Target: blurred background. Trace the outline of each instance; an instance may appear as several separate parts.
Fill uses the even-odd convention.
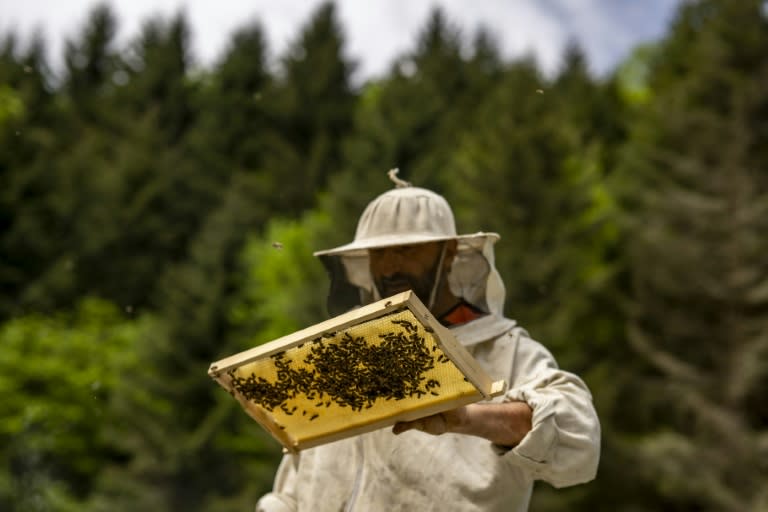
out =
[[[424,2],[205,2],[3,2],[0,9],[0,511],[243,511],[271,486],[281,449],[206,373],[210,362],[325,319],[326,276],[311,252],[351,240],[359,213],[372,198],[391,187],[385,171],[398,166],[402,178],[444,194],[454,207],[460,232],[498,231],[497,264],[507,286],[506,311],[552,351],[563,368],[583,375],[593,393],[604,432],[599,478],[589,484],[561,490],[537,483],[531,511],[768,511],[768,126],[768,4],[763,0],[614,1]]]

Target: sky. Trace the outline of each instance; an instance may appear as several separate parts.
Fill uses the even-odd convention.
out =
[[[532,54],[547,74],[557,72],[564,46],[574,40],[585,50],[592,71],[599,75],[607,74],[638,44],[656,40],[664,35],[677,7],[684,0],[336,0],[337,13],[346,37],[346,54],[357,62],[356,80],[363,81],[386,73],[394,59],[413,49],[430,12],[438,5],[470,40],[479,27],[485,27],[495,35],[504,57],[510,59]],[[0,1],[0,34],[15,32],[25,41],[36,31],[41,31],[48,42],[49,57],[55,69],[60,63],[64,41],[77,35],[94,4],[105,3],[111,5],[119,20],[118,42],[122,45],[137,36],[144,21],[153,16],[171,16],[183,9],[191,25],[194,57],[200,66],[209,66],[221,55],[235,30],[256,19],[264,29],[272,56],[278,56],[298,35],[299,31],[323,0],[1,0]]]

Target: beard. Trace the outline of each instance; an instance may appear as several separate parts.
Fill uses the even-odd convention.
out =
[[[429,302],[434,284],[434,280],[439,262],[439,257],[427,272],[421,275],[411,275],[403,273],[396,273],[389,276],[383,276],[374,280],[381,298],[386,298],[391,296],[411,289],[424,305],[429,306]]]
[[[381,278],[376,281],[376,285],[382,298],[385,298],[411,289],[425,305],[428,303],[432,289],[433,281],[430,277],[424,276],[411,276],[401,273],[390,276]]]

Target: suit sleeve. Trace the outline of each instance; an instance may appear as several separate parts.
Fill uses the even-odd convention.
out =
[[[544,480],[557,488],[591,481],[596,475],[600,453],[600,424],[587,386],[578,376],[559,369],[553,356],[542,345],[528,337],[522,329],[518,331],[511,385],[504,398],[507,401],[524,401],[533,409],[532,429],[517,446],[507,451],[503,456],[512,458],[514,463],[527,469],[535,479]]]
[[[255,512],[295,512],[298,508],[296,497],[297,475],[297,470],[300,458],[300,455],[292,455],[288,454],[284,455],[275,477],[273,491],[263,496],[256,504]]]

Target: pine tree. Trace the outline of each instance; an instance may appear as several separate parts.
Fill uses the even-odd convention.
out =
[[[264,163],[273,131],[265,114],[261,96],[272,80],[266,68],[266,48],[260,26],[252,24],[236,32],[223,58],[202,81],[201,102],[202,110],[182,143],[199,172],[187,186],[192,188],[203,220],[190,238],[184,259],[171,263],[158,275],[153,304],[164,318],[164,331],[146,343],[142,356],[146,372],[129,377],[119,416],[141,417],[144,429],[115,430],[116,443],[133,454],[129,464],[110,468],[102,482],[94,507],[133,509],[140,503],[146,508],[198,510],[238,510],[252,506],[255,499],[267,490],[280,452],[242,411],[240,407],[204,374],[210,362],[244,348],[230,340],[229,300],[240,286],[236,279],[239,255],[248,234],[259,231],[271,213],[263,204],[269,199],[262,187],[265,178]],[[146,403],[142,397],[147,394],[157,397],[157,404]]]
[[[113,73],[118,63],[116,44],[117,19],[107,6],[98,6],[92,10],[76,38],[67,41],[64,57],[66,66],[61,85],[55,92],[61,106],[59,113],[61,118],[56,134],[56,154],[51,157],[48,164],[53,189],[50,200],[59,220],[57,228],[58,250],[47,278],[34,286],[35,303],[42,304],[47,300],[52,307],[67,307],[83,294],[103,290],[102,286],[94,286],[91,272],[105,264],[90,266],[96,258],[103,256],[99,249],[118,236],[120,229],[116,206],[120,204],[123,192],[121,178],[115,164],[114,149],[120,134],[119,111],[115,109]],[[69,283],[67,287],[48,285],[57,282]]]
[[[624,167],[633,187],[625,198],[633,218],[631,243],[632,303],[628,332],[633,347],[646,366],[627,398],[634,404],[620,425],[635,440],[627,447],[635,457],[636,476],[644,489],[654,489],[663,509],[732,510],[764,510],[768,505],[765,483],[768,473],[764,462],[768,405],[763,394],[768,382],[768,339],[764,333],[768,312],[766,241],[768,210],[768,142],[765,121],[768,110],[768,20],[761,1],[702,0],[685,4],[656,56],[651,78],[652,101],[645,107],[642,121],[634,128]]]
[[[232,341],[228,310],[236,285],[237,259],[246,236],[253,230],[253,209],[249,195],[254,189],[243,174],[234,177],[219,206],[208,217],[191,245],[188,260],[172,268],[161,279],[159,309],[164,321],[162,330],[143,340],[140,355],[142,370],[126,377],[118,399],[117,418],[124,421],[113,433],[115,444],[131,454],[129,463],[116,465],[106,470],[93,506],[97,510],[134,510],[137,506],[165,510],[233,511],[251,507],[256,498],[268,490],[280,453],[267,434],[245,415],[239,405],[208,378],[205,372],[212,361],[247,348]]]
[[[107,139],[110,146],[100,161],[80,163],[85,172],[99,173],[89,181],[96,182],[109,176],[113,187],[107,201],[98,203],[110,209],[89,238],[89,247],[76,263],[81,292],[101,295],[132,309],[152,306],[158,274],[186,257],[188,243],[204,219],[212,191],[208,185],[207,172],[192,157],[186,146],[186,140],[199,109],[196,84],[189,78],[189,33],[186,19],[180,15],[168,21],[158,19],[147,22],[130,52],[125,52],[125,65],[115,72],[122,77],[115,91],[110,94],[111,106],[119,120]]]
[[[47,103],[39,90],[26,110],[31,118],[46,118],[42,127],[16,128],[16,133],[30,136],[8,148],[13,152],[13,169],[19,173],[19,179],[7,189],[14,196],[16,223],[9,228],[8,236],[13,242],[8,254],[24,253],[24,257],[17,257],[19,269],[30,268],[22,287],[14,297],[17,306],[50,310],[71,304],[83,291],[91,288],[88,274],[92,269],[84,269],[82,262],[118,232],[115,205],[120,202],[121,181],[114,169],[113,155],[118,124],[112,101],[112,71],[116,63],[114,44],[116,21],[108,8],[100,6],[93,11],[84,25],[80,37],[68,42],[65,54],[66,72],[56,79],[64,85],[44,92],[51,98]],[[34,75],[35,64],[24,64],[23,69]]]
[[[269,113],[279,136],[270,142],[270,154],[263,170],[275,181],[268,183],[272,194],[269,203],[272,208],[295,215],[315,205],[317,197],[326,184],[329,176],[339,169],[343,141],[350,130],[356,96],[350,81],[354,66],[344,54],[344,33],[338,21],[334,4],[329,2],[320,5],[281,60],[279,78],[265,97],[270,108]]]
[[[476,121],[472,131],[465,135],[451,155],[451,181],[450,196],[454,198],[456,213],[463,225],[462,231],[486,230],[500,233],[503,246],[498,249],[497,264],[507,284],[507,306],[514,316],[528,325],[545,314],[533,312],[536,304],[543,305],[540,301],[552,285],[556,264],[553,258],[557,244],[557,231],[552,230],[551,223],[573,213],[567,210],[563,165],[568,155],[568,141],[561,127],[564,123],[545,95],[537,93],[546,87],[534,62],[520,61],[509,66],[503,79],[477,108]],[[492,209],[481,205],[495,205]]]
[[[506,312],[553,352],[562,368],[580,374],[594,390],[599,413],[610,407],[610,395],[600,393],[616,360],[621,360],[615,349],[623,338],[623,311],[618,307],[624,270],[617,256],[621,242],[617,208],[609,182],[615,160],[615,146],[624,136],[621,105],[611,80],[600,82],[589,74],[586,60],[578,47],[572,46],[566,50],[563,67],[551,81],[544,78],[533,60],[523,59],[511,62],[477,108],[457,145],[450,152],[446,172],[450,179],[447,195],[453,202],[460,232],[495,231],[502,236],[496,247],[496,264],[506,284]],[[539,485],[533,499],[533,507],[541,510],[588,509],[602,500],[599,482],[553,493],[547,485]]]
[[[118,69],[118,62],[115,45],[115,39],[118,27],[117,18],[108,5],[102,4],[96,6],[91,12],[79,40],[67,40],[64,59],[66,66],[63,89],[74,105],[79,117],[90,120],[109,113],[111,109],[104,109],[104,99],[112,89],[114,76]]]
[[[450,188],[449,155],[464,133],[471,129],[477,103],[494,87],[503,67],[495,41],[488,31],[480,31],[476,36],[471,54],[464,56],[461,32],[440,9],[434,9],[423,27],[414,49],[402,56],[393,66],[387,78],[365,84],[354,120],[354,130],[344,147],[344,164],[340,172],[333,176],[321,203],[322,210],[329,212],[336,228],[322,237],[327,247],[347,242],[354,233],[356,221],[368,202],[392,186],[386,172],[393,168],[400,168],[400,177],[415,185],[442,191]]]
[[[7,87],[9,97],[14,99],[11,113],[0,126],[0,226],[0,284],[3,292],[0,298],[0,318],[21,313],[26,308],[43,306],[32,291],[36,284],[50,275],[52,263],[60,253],[60,240],[51,234],[59,232],[60,224],[56,209],[51,164],[57,152],[56,134],[61,122],[54,95],[49,84],[51,77],[45,57],[45,42],[40,36],[35,36],[26,48],[19,46],[17,35],[9,34],[0,45],[0,83]],[[66,287],[67,276],[59,272],[54,284]]]
[[[382,163],[377,163],[376,170],[382,169],[382,165],[400,168],[409,181],[417,185],[440,190],[443,185],[443,171],[446,161],[444,148],[452,146],[463,131],[467,104],[476,98],[468,97],[473,78],[466,59],[462,55],[463,38],[459,28],[438,8],[434,8],[417,38],[416,47],[396,62],[389,79],[380,94],[378,113],[380,118],[376,127],[389,133],[383,134]]]

